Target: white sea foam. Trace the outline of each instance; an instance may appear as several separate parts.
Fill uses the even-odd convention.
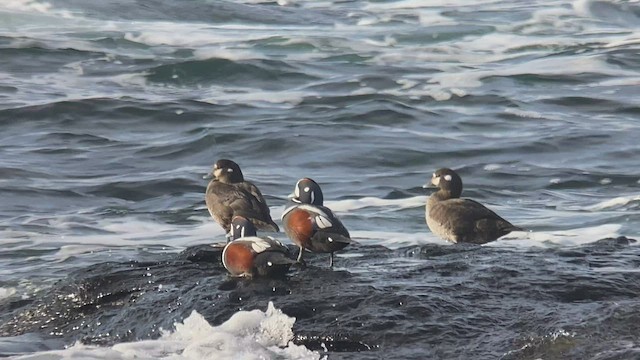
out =
[[[428,243],[444,245],[451,244],[437,237],[428,230],[425,223],[425,227],[424,231],[414,233],[402,232],[376,231],[367,231],[359,230],[350,232],[353,239],[364,245],[381,245],[391,249],[394,249],[406,246],[412,246],[430,244]]]
[[[437,10],[426,10],[422,9],[417,11],[419,18],[420,24],[427,26],[433,26],[437,25],[439,26],[450,25],[454,25],[459,24],[453,19],[442,15],[441,11]]]
[[[620,236],[621,224],[606,224],[598,226],[555,231],[519,231],[513,232],[493,242],[488,243],[483,246],[524,248],[537,247],[578,246],[596,241],[604,238]],[[408,246],[418,246],[428,244],[448,245],[453,244],[439,238],[429,231],[425,226],[424,231],[414,232],[365,231],[359,230],[351,231],[352,238],[364,245],[380,245],[392,249]]]
[[[617,37],[606,44],[604,47],[607,48],[625,47],[627,46],[640,44],[640,32],[635,31],[628,35],[622,38]]]
[[[262,360],[267,359],[289,359],[308,360],[321,358],[319,353],[311,351],[303,346],[292,344],[293,334],[292,327],[296,319],[284,314],[270,302],[265,312],[258,310],[237,312],[228,320],[219,326],[211,326],[200,314],[195,311],[181,323],[177,323],[174,332],[165,331],[159,339],[116,344],[110,347],[91,346],[78,343],[64,350],[46,351],[20,357],[16,359],[107,359],[111,360],[124,359],[224,359]]]
[[[202,60],[214,58],[225,59],[235,61],[247,60],[260,59],[264,59],[265,56],[256,52],[242,49],[234,49],[215,47],[205,47],[194,50],[194,58]]]
[[[1,301],[12,296],[16,293],[16,289],[11,287],[10,288],[0,287],[0,301]]]
[[[246,89],[245,91],[233,92],[228,89],[220,89],[220,91],[214,91],[215,94],[211,95],[206,95],[201,101],[213,104],[232,104],[243,103],[241,104],[251,103],[255,106],[259,105],[259,103],[276,104],[285,104],[288,106],[293,106],[302,102],[305,96],[314,96],[307,92],[294,90],[272,91],[260,91],[253,89]]]
[[[584,56],[579,58],[566,56],[567,57],[557,56],[559,57],[537,59],[508,67],[494,70],[483,70],[469,71],[458,73],[440,73],[432,75],[432,82],[437,83],[445,87],[475,87],[482,84],[482,79],[495,76],[505,77],[518,75],[535,74],[548,76],[552,76],[556,75],[560,76],[575,75],[587,73],[596,73],[613,77],[620,76],[633,76],[638,75],[627,70],[613,68],[604,63],[604,60],[599,57],[592,57]]]
[[[622,226],[618,224],[605,224],[603,225],[557,231],[513,232],[494,242],[486,244],[485,246],[532,247],[544,247],[548,246],[553,247],[560,245],[563,246],[577,246],[593,242],[608,237],[616,237],[620,236],[620,230]]]
[[[628,5],[638,3],[638,0],[575,0],[572,4],[573,9],[578,16],[589,18],[595,18],[600,20],[607,21],[608,25],[612,24],[637,26],[638,22],[638,17],[633,8]]]
[[[371,14],[362,18],[359,25],[339,24],[327,30],[332,34],[330,46],[336,50],[373,54],[375,61],[397,65],[405,63],[409,65],[424,64],[439,73],[424,75],[423,85],[381,90],[383,94],[404,96],[415,99],[427,96],[442,102],[468,93],[467,89],[481,86],[485,78],[493,76],[507,76],[525,73],[553,75],[558,71],[595,72],[610,76],[614,82],[632,75],[615,72],[617,68],[606,64],[590,68],[587,64],[567,63],[568,58],[546,57],[506,68],[485,65],[537,52],[530,48],[567,47],[582,43],[605,42],[606,46],[634,45],[638,40],[637,34],[602,34],[594,32],[592,36],[575,37],[571,36],[539,37],[514,33],[518,27],[540,23],[546,24],[552,17],[571,25],[587,2],[574,2],[574,9],[553,4],[547,9],[535,11],[533,17],[524,23],[517,23],[480,36],[469,36],[431,45],[398,44],[391,33],[381,39],[376,32],[377,22],[391,20],[389,12],[419,14],[421,23],[429,25],[454,25],[457,21],[452,17],[443,15],[443,9],[452,6],[468,6],[469,2],[461,0],[443,0],[426,3],[414,0],[407,0],[388,3],[370,3],[363,8]],[[193,48],[195,59],[221,58],[236,60],[271,58],[267,53],[255,51],[248,43],[284,36],[291,42],[317,42],[317,27],[302,25],[273,26],[264,24],[215,24],[196,22],[141,21],[105,21],[79,17],[61,26],[69,33],[104,31],[122,33],[125,39],[152,47],[137,49],[129,47],[114,48],[109,56],[120,55],[138,58],[170,57],[176,48]],[[109,97],[109,87],[91,77],[83,78],[85,62],[65,66],[66,73],[31,78],[25,88],[32,88],[34,83],[42,83],[42,92],[58,92],[51,88],[51,84],[69,89],[67,99]],[[305,91],[292,90],[276,92],[226,88],[212,91],[208,89],[202,92],[205,102],[216,103],[252,102],[292,106],[300,103],[305,96],[315,96]],[[144,74],[121,74],[109,77],[108,82],[122,85],[126,94],[132,82],[131,95],[156,100],[165,96],[176,96],[146,83]],[[65,40],[50,29],[29,27],[21,36],[28,39],[33,37],[45,41],[52,47],[85,51],[99,51],[94,44],[81,39]],[[9,0],[0,4],[0,8],[48,14],[57,10],[48,3],[29,0]],[[303,60],[326,57],[326,51],[296,51],[285,54],[287,59]],[[474,1],[472,5],[491,9],[495,7],[517,7],[521,5],[489,1]],[[41,98],[31,93],[18,93],[17,97],[30,104]],[[519,116],[537,118],[538,114],[531,112],[515,112]],[[301,2],[300,6],[312,7],[319,6],[312,2]],[[91,89],[90,93],[78,94],[76,89]],[[11,83],[20,88],[20,79],[12,79]],[[355,31],[362,35],[355,38],[349,35]],[[134,88],[146,86],[145,92]],[[462,63],[473,66],[458,67]],[[69,77],[70,69],[76,73]],[[416,83],[417,79],[407,80]]]
[[[593,87],[598,86],[617,87],[617,88],[625,86],[630,86],[635,87],[640,86],[640,77],[636,76],[629,76],[629,77],[613,79],[603,80],[599,82],[594,84]],[[639,126],[636,124],[626,124],[624,126],[635,127]]]
[[[483,169],[486,171],[493,171],[501,169],[504,166],[501,164],[486,164]]]
[[[633,195],[631,196],[624,196],[606,200],[589,206],[584,207],[585,210],[592,211],[599,211],[615,209],[623,207],[633,202],[640,202],[640,195]]]
[[[208,217],[199,217],[200,224],[185,226],[177,226],[149,221],[129,219],[125,222],[117,220],[106,220],[98,226],[110,233],[102,234],[64,236],[52,239],[50,235],[28,234],[18,234],[14,232],[8,236],[13,238],[26,236],[29,240],[24,246],[29,247],[55,244],[60,246],[57,252],[43,257],[53,262],[62,262],[72,257],[103,251],[105,256],[109,256],[111,250],[131,248],[152,248],[156,251],[177,252],[189,246],[225,240],[225,234],[221,227]],[[618,237],[621,225],[612,224],[600,226],[548,232],[514,232],[494,244],[514,246],[576,245],[595,241],[605,237]],[[362,210],[377,213],[386,213],[406,209],[420,208],[421,215],[427,196],[415,196],[410,198],[394,199],[385,199],[373,197],[332,201],[326,201],[325,205],[338,214],[354,213]],[[448,244],[429,232],[425,224],[424,231],[412,232],[374,231],[350,229],[354,239],[368,245],[381,245],[392,248],[430,243]],[[635,201],[640,201],[640,196],[616,198],[595,204],[582,210],[599,211],[620,207]],[[276,206],[271,208],[271,216],[278,222],[284,207]],[[280,234],[275,237],[286,242],[286,236]],[[486,169],[496,169],[495,164],[489,164]]]
[[[267,30],[270,28],[263,26],[220,25],[214,26],[204,23],[184,23],[153,21],[155,22],[148,22],[122,23],[122,28],[128,30],[124,36],[126,40],[151,46],[166,45],[170,46],[191,47],[198,47],[211,45],[234,44],[250,41],[256,41],[268,38],[272,35],[263,32],[247,30]]]
[[[591,16],[591,12],[590,11],[589,6],[592,1],[593,0],[576,0],[572,2],[572,6],[576,14],[583,17],[587,17]]]
[[[365,208],[384,208],[385,211],[394,211],[400,209],[423,207],[426,201],[426,196],[416,196],[411,198],[391,199],[385,199],[374,197],[365,197],[357,199],[353,199],[332,201],[326,201],[325,205],[330,208],[335,212],[345,212],[343,213]]]
[[[72,18],[73,16],[71,12],[63,10],[54,9],[51,3],[45,1],[25,0],[3,0],[0,4],[0,11],[15,11],[27,13],[37,13],[63,17],[66,18]]]
[[[518,109],[518,108],[509,107],[504,109],[505,113],[511,114],[520,117],[527,118],[540,119],[545,117],[540,113],[536,111]]]
[[[640,272],[640,268],[626,268],[610,266],[606,266],[608,267],[595,267],[591,269],[590,270],[590,271],[606,273],[636,273]]]
[[[432,7],[432,8],[447,7],[463,7],[471,4],[468,0],[432,0],[428,2],[420,0],[399,0],[401,1],[385,2],[376,2],[370,3],[364,8],[367,10],[381,10],[385,11],[403,9],[420,9]],[[502,0],[476,0],[471,3],[474,5],[498,3]]]
[[[24,239],[24,245],[16,245],[15,250],[23,248],[59,246],[58,252],[48,256],[49,260],[60,262],[74,256],[95,252],[123,248],[138,249],[150,247],[163,249],[167,251],[178,251],[189,246],[225,240],[225,233],[219,225],[209,218],[199,218],[201,223],[188,226],[176,226],[155,222],[129,218],[125,221],[114,219],[104,220],[95,226],[108,232],[103,234],[85,234],[56,236],[34,232],[15,231],[9,232],[0,231],[0,236],[17,239]],[[65,227],[64,222],[58,225],[52,224],[53,227]]]

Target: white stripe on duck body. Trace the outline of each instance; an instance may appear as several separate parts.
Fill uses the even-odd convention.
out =
[[[233,240],[226,245],[222,253],[222,263],[232,276],[249,277],[261,276],[272,277],[282,277],[296,261],[289,257],[289,249],[277,240],[271,237],[258,237],[256,231],[255,227],[251,221],[241,216],[235,216],[231,223],[231,235]]]
[[[330,268],[334,263],[334,252],[342,249],[352,242],[348,231],[345,227],[329,208],[323,206],[323,194],[321,188],[313,179],[303,178],[297,182],[293,194],[282,215],[283,226],[288,236],[300,249],[297,260],[304,265],[303,254],[305,250],[321,253],[330,253]]]
[[[426,222],[430,230],[438,236],[448,241],[455,243],[463,242],[468,243],[483,244],[497,239],[513,231],[525,231],[521,227],[515,226],[478,202],[473,200],[460,198],[463,186],[460,176],[453,170],[446,168],[438,169],[431,177],[431,184],[440,188],[428,198],[426,206]]]
[[[279,228],[273,221],[270,215],[270,210],[262,194],[256,185],[249,181],[245,180],[242,172],[238,164],[231,160],[225,159],[220,159],[215,164],[209,176],[213,179],[208,183],[205,196],[205,201],[210,214],[217,223],[221,225],[230,238],[230,228],[233,217],[237,215],[243,216],[252,222],[257,229],[267,231],[278,232]]]

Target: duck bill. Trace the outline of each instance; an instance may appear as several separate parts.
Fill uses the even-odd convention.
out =
[[[422,188],[426,189],[431,188],[436,188],[438,187],[440,178],[432,178],[430,181],[422,185]]]
[[[203,176],[203,179],[207,179],[208,180],[212,179],[216,179],[220,174],[222,171],[221,169],[215,168],[211,172]]]

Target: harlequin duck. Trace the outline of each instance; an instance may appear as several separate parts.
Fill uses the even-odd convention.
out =
[[[443,168],[436,171],[431,178],[431,183],[440,189],[429,197],[426,206],[426,221],[428,226],[433,233],[446,240],[455,243],[460,242],[482,244],[495,240],[513,231],[523,231],[524,229],[513,225],[475,200],[460,198],[463,186],[460,176],[454,170]]]
[[[232,276],[247,277],[261,276],[272,277],[279,277],[284,276],[292,264],[297,262],[289,257],[289,249],[278,241],[270,237],[257,237],[255,228],[252,222],[241,216],[235,216],[232,221],[231,226],[231,232],[233,240],[226,245],[222,253],[222,263]]]
[[[233,161],[226,159],[220,159],[215,164],[210,175],[212,179],[209,183],[206,190],[205,201],[209,211],[214,220],[220,224],[227,233],[229,233],[232,219],[235,215],[240,215],[250,220],[258,229],[268,231],[278,232],[279,228],[273,221],[270,215],[270,211],[264,198],[258,188],[251,182],[244,180],[242,172],[238,164]]]
[[[342,249],[352,242],[349,233],[342,223],[335,216],[331,210],[323,205],[323,194],[319,186],[313,179],[303,178],[297,182],[293,194],[282,216],[285,231],[289,237],[300,249],[297,261],[303,263],[303,253],[305,249],[313,252],[330,253],[330,268],[334,262],[334,252]]]

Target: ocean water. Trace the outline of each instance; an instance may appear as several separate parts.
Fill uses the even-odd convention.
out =
[[[1,0],[0,10],[0,357],[31,359],[557,359],[640,359],[640,249],[634,239],[640,237],[640,1],[622,0],[482,0],[394,1],[336,0],[154,1]],[[293,269],[287,279],[231,280],[208,246],[225,240],[223,230],[210,218],[203,201],[206,181],[201,178],[218,158],[233,158],[265,195],[275,218],[279,217],[297,179],[307,176],[321,183],[326,199],[358,242],[337,255],[335,269],[327,268],[328,256],[310,254],[308,269]],[[421,187],[440,166],[457,169],[465,184],[464,196],[479,200],[512,222],[528,229],[483,246],[450,245],[429,233],[424,220],[424,203],[431,190]],[[194,261],[193,249],[208,250],[212,256]],[[276,237],[290,244],[283,232]]]

